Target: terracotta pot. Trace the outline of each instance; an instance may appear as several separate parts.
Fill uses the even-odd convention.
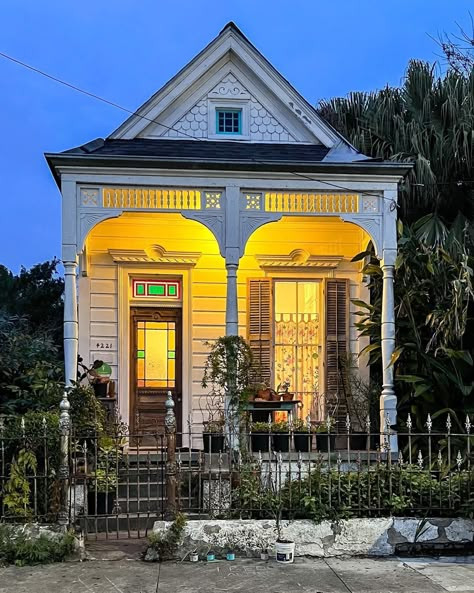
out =
[[[287,392],[282,394],[281,394],[283,398],[283,401],[289,401],[293,400],[294,396],[294,393]]]
[[[260,389],[259,391],[258,389],[257,396],[258,398],[266,401],[270,401],[272,398],[272,390],[270,389]]]

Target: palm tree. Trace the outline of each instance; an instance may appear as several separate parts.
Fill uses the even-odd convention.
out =
[[[321,102],[318,108],[320,114],[339,131],[359,150],[370,157],[405,162],[414,162],[414,168],[400,189],[400,216],[408,223],[428,213],[436,213],[451,222],[459,211],[471,221],[474,217],[474,67],[468,76],[451,70],[442,76],[435,76],[435,65],[413,60],[409,65],[401,88],[388,87],[376,92],[351,92],[347,98],[337,98]]]

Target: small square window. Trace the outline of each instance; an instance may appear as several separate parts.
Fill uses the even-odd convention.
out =
[[[216,109],[216,132],[219,134],[242,134],[242,110],[238,109]]]

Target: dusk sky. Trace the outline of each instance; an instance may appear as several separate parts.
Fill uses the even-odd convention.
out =
[[[311,103],[357,90],[375,90],[387,84],[399,85],[410,57],[434,61],[439,49],[430,37],[443,31],[456,32],[456,21],[469,27],[469,12],[473,0],[382,0],[336,0],[322,2],[318,0],[238,0],[176,1],[160,0],[0,0],[0,51],[132,110],[136,109],[216,36],[228,20],[233,20],[256,46]],[[44,152],[61,151],[109,134],[127,117],[125,113],[66,88],[0,57],[0,104],[1,124],[0,147],[1,210],[0,221],[0,262],[14,270],[60,255],[60,195],[43,156]]]

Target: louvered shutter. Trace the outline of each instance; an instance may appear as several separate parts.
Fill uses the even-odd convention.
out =
[[[264,383],[270,387],[271,381],[271,375],[272,327],[272,282],[270,278],[248,279],[247,322],[247,334],[249,343],[254,359],[254,367],[252,375],[253,381],[257,383]]]
[[[344,424],[347,412],[347,408],[343,392],[338,362],[341,357],[347,355],[349,348],[349,281],[345,279],[327,279],[325,285],[326,321],[325,368],[326,398],[329,412],[335,412],[337,424]]]

